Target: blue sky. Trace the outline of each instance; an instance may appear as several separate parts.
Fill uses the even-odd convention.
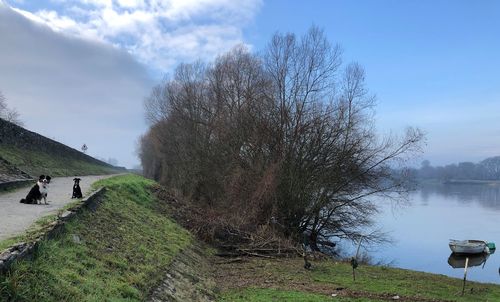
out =
[[[478,161],[489,156],[500,155],[500,77],[496,74],[500,67],[500,1],[318,1],[251,0],[243,1],[221,0],[176,0],[160,1],[130,0],[83,0],[75,1],[53,0],[36,1],[4,0],[4,16],[15,14],[27,20],[16,27],[0,27],[0,36],[12,33],[29,37],[27,21],[43,28],[46,38],[36,36],[40,41],[50,39],[60,46],[51,46],[41,53],[31,54],[27,51],[20,55],[42,59],[47,56],[47,64],[57,65],[59,73],[69,70],[68,61],[60,61],[54,52],[81,51],[80,58],[86,58],[84,67],[73,66],[72,70],[82,71],[78,82],[89,84],[86,91],[75,85],[66,85],[67,92],[60,95],[54,91],[61,78],[47,82],[46,102],[50,105],[57,98],[69,102],[67,95],[80,95],[83,103],[89,103],[85,96],[91,97],[96,103],[87,111],[90,117],[93,108],[105,113],[110,90],[124,93],[115,101],[122,114],[107,113],[98,120],[108,119],[109,136],[118,133],[119,140],[92,140],[99,129],[99,120],[83,137],[75,138],[66,127],[41,126],[32,108],[35,99],[26,90],[26,74],[37,74],[44,79],[54,76],[51,68],[41,69],[22,57],[14,70],[20,72],[17,78],[2,65],[2,58],[16,54],[17,37],[12,37],[10,53],[0,46],[0,89],[25,118],[27,127],[74,146],[87,137],[97,156],[117,158],[121,164],[131,166],[138,162],[133,153],[137,137],[147,129],[142,116],[142,100],[157,81],[179,63],[199,59],[210,60],[240,42],[256,51],[263,49],[274,32],[293,32],[299,35],[313,25],[323,28],[331,41],[342,45],[345,62],[357,61],[365,68],[369,90],[377,95],[377,128],[381,134],[401,133],[405,126],[417,126],[427,133],[425,152],[416,163],[425,158],[435,165],[461,161]],[[113,59],[107,64],[95,59],[103,53]],[[52,120],[71,115],[54,110]],[[45,96],[42,88],[31,94]],[[40,81],[33,75],[32,81]]]
[[[500,155],[500,78],[497,74],[500,69],[500,2],[496,1],[308,1],[309,5],[294,1],[273,1],[265,2],[248,33],[251,44],[263,45],[274,30],[302,33],[312,24],[323,27],[330,38],[343,46],[345,61],[357,61],[366,68],[368,87],[378,96],[377,125],[381,132],[397,131],[408,125],[420,127],[427,132],[428,143],[423,156],[436,164],[443,164],[458,161],[477,161],[487,156]]]

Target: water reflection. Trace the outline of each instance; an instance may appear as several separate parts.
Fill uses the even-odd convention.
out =
[[[464,259],[450,256],[450,250],[448,245],[450,238],[463,239],[479,239],[497,243],[500,242],[500,185],[493,185],[447,184],[449,185],[424,185],[410,195],[410,201],[408,206],[395,210],[389,201],[380,203],[380,211],[375,218],[378,227],[389,233],[395,244],[373,249],[370,254],[376,262],[381,260],[392,261],[398,267],[447,275],[451,277],[463,278],[463,270],[457,269],[466,263]],[[468,276],[468,280],[475,281],[500,283],[499,272],[500,256],[491,255],[484,262],[480,254],[471,261],[473,268]]]
[[[484,267],[489,256],[489,254],[485,253],[469,255],[461,255],[453,253],[452,252],[448,259],[448,264],[453,268],[465,268],[466,258],[469,258],[468,265],[468,267],[480,266]]]
[[[420,186],[419,194],[421,201],[421,205],[428,205],[430,200],[432,200],[434,194],[449,199],[454,199],[462,204],[468,204],[476,202],[482,206],[491,209],[500,210],[500,185],[496,184],[489,185],[487,184],[437,184],[433,185],[428,184]]]

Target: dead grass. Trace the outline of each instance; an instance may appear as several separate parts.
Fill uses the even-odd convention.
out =
[[[298,292],[328,296],[334,294],[339,297],[358,299],[379,300],[392,300],[394,296],[399,296],[399,301],[425,301],[429,302],[444,301],[500,301],[500,286],[491,284],[468,283],[466,294],[461,296],[462,285],[461,280],[444,276],[392,268],[371,266],[360,266],[357,271],[357,279],[355,283],[352,279],[352,269],[348,263],[327,260],[313,261],[313,270],[305,270],[303,259],[299,258],[270,259],[252,258],[243,258],[239,261],[232,261],[226,258],[212,257],[214,278],[224,297],[225,292],[232,295],[236,292],[245,297],[256,291],[247,289],[270,289],[288,292]]]

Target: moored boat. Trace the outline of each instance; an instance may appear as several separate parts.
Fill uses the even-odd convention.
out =
[[[487,241],[481,240],[455,240],[451,239],[449,245],[450,248],[453,253],[462,254],[473,254],[488,253],[490,252]]]

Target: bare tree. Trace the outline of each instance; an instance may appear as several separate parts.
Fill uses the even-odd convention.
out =
[[[6,100],[4,96],[0,90],[0,112],[3,112],[8,109],[7,108]]]
[[[367,91],[364,69],[356,62],[342,66],[340,46],[330,44],[320,29],[313,27],[302,37],[298,38],[292,34],[276,34],[262,55],[257,56],[240,46],[208,65],[198,63],[190,65],[183,64],[178,67],[172,79],[167,79],[154,89],[145,104],[147,119],[152,125],[148,133],[141,139],[140,156],[146,174],[181,192],[200,206],[208,205],[211,213],[226,223],[249,231],[270,223],[272,216],[283,235],[299,241],[306,232],[313,247],[334,237],[356,240],[372,222],[373,214],[377,211],[376,196],[385,196],[397,201],[405,198],[407,191],[404,174],[393,175],[391,168],[404,165],[406,159],[419,150],[423,135],[419,130],[409,128],[402,137],[379,138],[376,134],[374,124],[375,97]],[[366,240],[379,240],[379,234],[372,233]]]
[[[21,121],[20,117],[20,114],[14,109],[9,108],[7,104],[7,100],[0,90],[0,118],[18,125],[22,127],[25,124]]]
[[[419,142],[424,138],[420,130],[408,129],[406,135],[398,141],[394,138],[377,139],[373,123],[373,109],[376,97],[370,95],[365,86],[365,73],[358,63],[349,63],[339,77],[340,57],[340,47],[330,45],[320,30],[313,27],[300,41],[290,34],[284,35],[276,34],[268,48],[265,67],[275,83],[274,94],[279,112],[277,143],[282,173],[279,178],[277,207],[274,214],[291,233],[307,232],[313,245],[318,239],[327,240],[332,237],[355,239],[372,223],[371,218],[376,211],[374,195],[383,195],[395,198],[404,198],[407,191],[404,185],[405,179],[394,179],[389,168],[404,161],[404,157],[419,150]]]

